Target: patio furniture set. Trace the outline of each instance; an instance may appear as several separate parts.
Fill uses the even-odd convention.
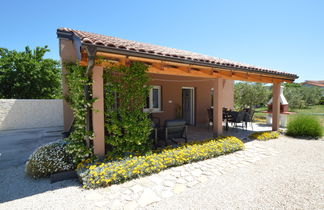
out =
[[[242,110],[238,111],[234,111],[230,109],[224,108],[223,109],[223,121],[225,121],[225,129],[227,132],[229,128],[229,124],[230,122],[232,126],[236,128],[238,127],[238,124],[241,124],[242,128],[248,129],[247,128],[248,123],[250,123],[253,131],[253,125],[252,121],[254,113],[254,112],[252,109],[246,108]],[[207,111],[208,112],[209,124],[208,123],[209,129],[213,123],[213,108],[208,108]]]
[[[185,139],[186,144],[188,140],[188,126],[186,120],[180,119],[170,120],[166,120],[163,127],[160,123],[160,118],[154,117],[150,113],[149,117],[152,121],[152,125],[153,131],[152,136],[154,140],[155,145],[157,145],[159,139],[164,140],[166,146],[168,144],[167,141],[170,140],[174,143],[179,143],[175,139],[181,138]],[[223,120],[225,123],[225,130],[228,132],[230,123],[232,127],[237,128],[240,123],[241,127],[247,129],[248,122],[250,123],[253,131],[252,117],[253,119],[254,111],[247,108],[240,111],[234,111],[223,107]],[[213,122],[213,108],[209,108],[207,109],[209,121],[208,125],[210,129]]]

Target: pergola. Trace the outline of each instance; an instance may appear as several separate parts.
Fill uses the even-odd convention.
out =
[[[92,91],[93,97],[97,98],[93,105],[92,121],[94,136],[94,153],[99,156],[105,155],[105,145],[104,141],[105,137],[104,124],[104,95],[103,72],[104,66],[111,64],[113,62],[124,65],[129,65],[130,62],[135,61],[143,62],[149,65],[148,72],[153,74],[172,75],[187,77],[209,78],[214,80],[213,84],[214,92],[213,132],[216,136],[223,134],[222,117],[222,108],[221,100],[224,93],[221,89],[222,80],[235,80],[273,84],[273,99],[272,128],[275,132],[279,127],[280,105],[280,91],[281,83],[285,82],[292,83],[298,76],[293,74],[282,72],[241,64],[220,59],[218,60],[211,57],[203,56],[199,57],[199,54],[181,55],[181,52],[190,53],[185,51],[180,51],[169,48],[171,52],[174,50],[174,54],[160,52],[168,48],[155,49],[156,46],[95,34],[64,28],[57,29],[57,34],[60,41],[60,54],[62,62],[74,62],[78,60],[80,64],[87,67],[87,71],[93,82]],[[68,129],[71,123],[68,120],[72,114],[68,107],[68,103],[64,102],[64,121],[65,129]],[[63,92],[66,93],[67,88],[63,80]],[[100,58],[100,64],[95,60]],[[63,73],[65,72],[64,66],[62,67]]]

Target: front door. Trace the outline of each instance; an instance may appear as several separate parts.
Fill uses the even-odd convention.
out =
[[[186,121],[188,125],[192,125],[196,124],[194,122],[194,88],[192,87],[183,87],[182,90],[182,108],[183,119],[186,120]]]

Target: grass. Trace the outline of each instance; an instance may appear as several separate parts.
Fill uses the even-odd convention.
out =
[[[293,120],[296,116],[297,113],[297,115],[313,115],[317,118],[318,118],[322,126],[324,127],[324,105],[314,105],[316,106],[311,106],[304,109],[291,109],[288,111],[294,112],[296,113],[288,116],[288,121]],[[265,123],[266,121],[266,113],[262,113],[262,111],[266,111],[267,109],[267,107],[260,107],[262,108],[257,108],[254,117],[254,121],[260,123]],[[323,115],[318,115],[318,114],[322,114]]]

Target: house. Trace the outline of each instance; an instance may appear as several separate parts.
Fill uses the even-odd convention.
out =
[[[222,111],[223,107],[232,108],[234,99],[233,94],[233,86],[234,80],[268,83],[273,83],[273,130],[278,130],[279,124],[280,98],[280,85],[284,82],[293,82],[298,76],[294,74],[263,68],[256,67],[227,60],[199,54],[197,53],[127,40],[119,38],[80,31],[67,28],[58,28],[57,35],[59,39],[60,55],[62,61],[66,62],[79,60],[81,64],[87,66],[92,73],[93,87],[93,97],[98,98],[93,105],[94,110],[99,110],[92,113],[92,122],[94,134],[94,153],[98,155],[104,155],[104,115],[103,80],[102,76],[104,67],[95,63],[95,56],[102,56],[108,59],[113,59],[125,65],[131,61],[139,61],[150,63],[148,73],[151,78],[151,84],[153,88],[150,93],[149,100],[146,110],[152,112],[163,121],[167,119],[175,119],[177,112],[177,107],[182,107],[182,113],[188,124],[195,125],[207,124],[208,120],[207,109],[213,105],[213,131],[215,135],[221,135],[223,131],[222,120]],[[73,118],[72,113],[67,103],[64,103],[64,119],[65,129],[69,129]],[[63,92],[66,92],[66,88],[63,82]],[[61,71],[65,72],[64,66]]]
[[[301,84],[304,86],[309,87],[317,87],[321,89],[322,90],[322,94],[324,97],[324,80],[307,80]]]
[[[324,80],[307,80],[301,84],[304,86],[313,87],[317,87],[324,88]]]

